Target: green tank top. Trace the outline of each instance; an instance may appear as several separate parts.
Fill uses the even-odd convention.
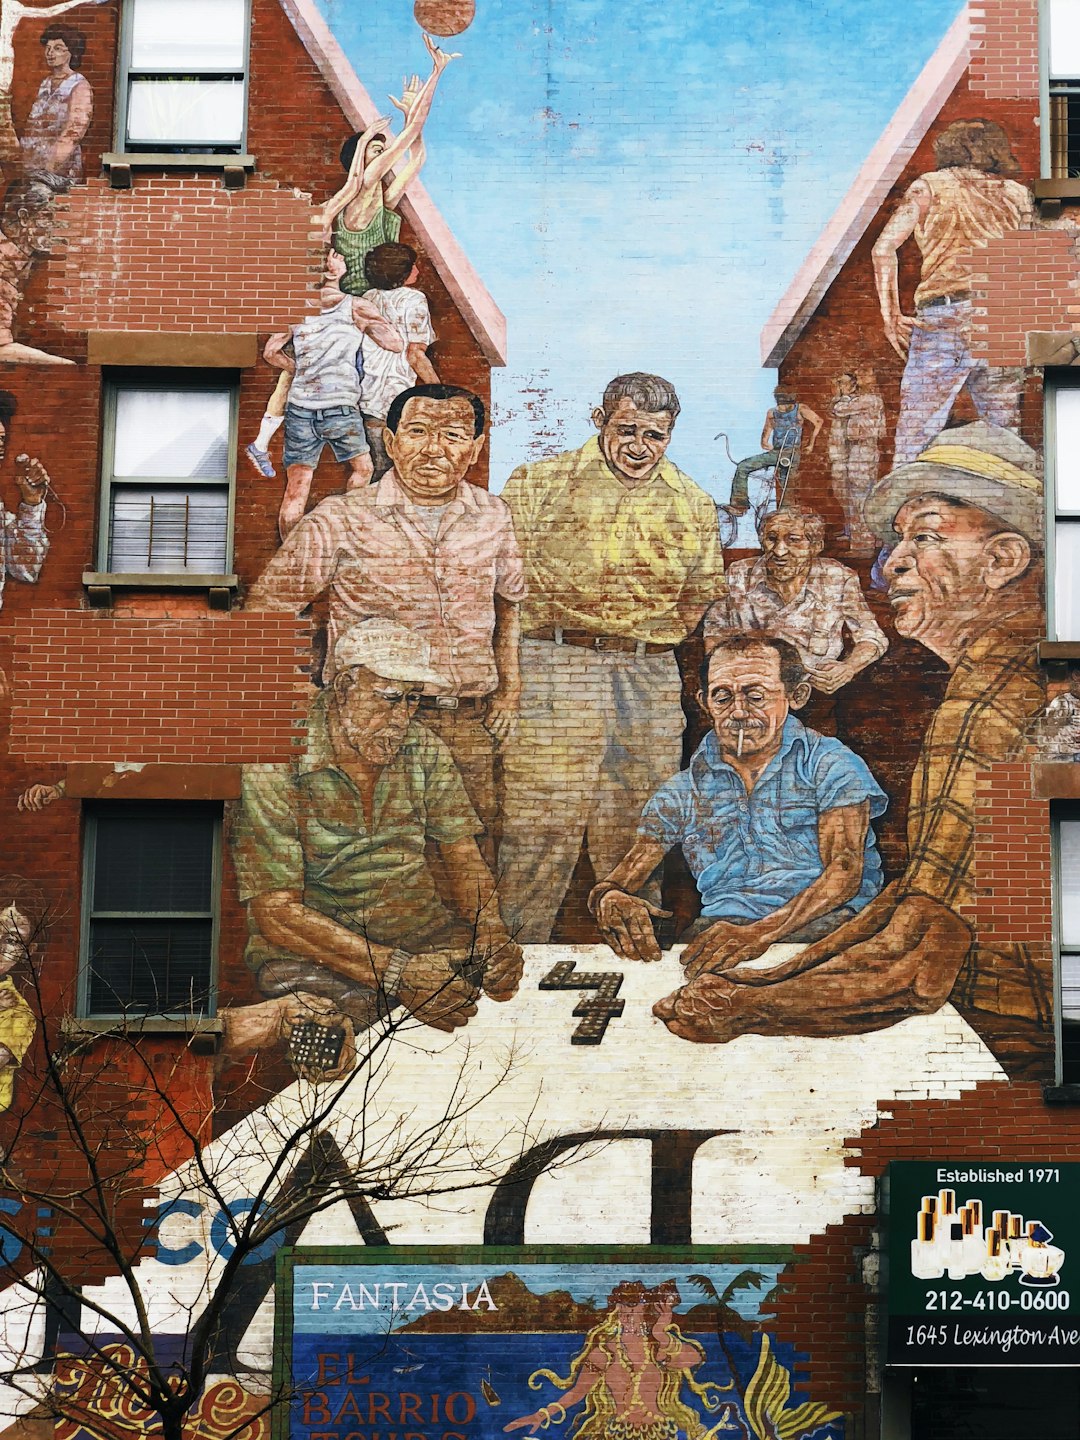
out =
[[[364,260],[369,251],[384,243],[396,243],[400,237],[401,221],[400,216],[381,205],[370,223],[361,231],[349,229],[344,222],[343,215],[339,215],[334,222],[334,248],[346,260],[347,270],[340,283],[342,291],[351,295],[362,295],[370,288],[364,272]]]

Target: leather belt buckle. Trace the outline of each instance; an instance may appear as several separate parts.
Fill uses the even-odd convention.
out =
[[[454,696],[437,696],[435,699],[436,708],[451,711],[458,710],[460,702],[459,698]]]
[[[560,645],[564,645],[564,633],[562,627],[554,627],[553,634],[553,639],[555,644]]]

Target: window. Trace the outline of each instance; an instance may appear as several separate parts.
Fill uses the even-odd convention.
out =
[[[235,471],[236,385],[223,383],[220,375],[193,382],[188,371],[176,384],[166,377],[111,382],[107,388],[99,567],[110,574],[155,577],[221,577],[230,569],[232,546],[232,499]]]
[[[1045,12],[1049,115],[1049,178],[1060,180],[1080,178],[1080,7],[1075,0],[1047,0]]]
[[[125,10],[125,64],[121,78],[119,147],[126,152],[158,151],[235,153],[242,148],[245,133],[248,36],[248,0],[130,0]]]
[[[1048,609],[1050,637],[1062,641],[1080,641],[1080,385],[1063,383],[1047,384],[1047,493],[1049,509],[1048,520]]]
[[[86,817],[86,864],[84,881],[83,974],[81,1009],[86,1016],[207,1014],[212,1012],[216,929],[216,908],[220,871],[220,809],[192,803],[134,802],[89,808]]]
[[[1063,806],[1055,810],[1055,890],[1060,999],[1058,1005],[1061,1028],[1060,1050],[1063,1080],[1068,1083],[1080,1083],[1080,807]]]

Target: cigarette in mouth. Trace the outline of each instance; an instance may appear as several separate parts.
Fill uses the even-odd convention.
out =
[[[737,758],[741,758],[745,733],[744,727],[739,724],[738,731]]]

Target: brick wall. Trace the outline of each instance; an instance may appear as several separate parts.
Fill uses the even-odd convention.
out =
[[[1037,100],[1039,96],[1039,0],[975,0],[970,9],[973,35],[978,43],[972,58],[970,77],[972,92],[990,99],[1022,99]]]
[[[1033,796],[1031,763],[1019,762],[994,766],[977,781],[976,866],[979,892],[972,912],[980,937],[988,943],[1027,943],[1049,948],[1050,919],[1052,911],[1049,812],[1047,801]]]
[[[63,275],[56,284],[63,325],[71,331],[154,331],[211,334],[265,332],[286,328],[313,309],[324,250],[312,233],[312,210],[307,198],[270,180],[256,177],[242,191],[224,191],[219,176],[140,173],[132,190],[112,190],[107,179],[94,179],[72,191],[59,214],[66,238]],[[167,252],[158,237],[168,236]]]
[[[10,749],[29,762],[115,761],[217,763],[291,759],[301,736],[296,727],[303,714],[301,663],[309,656],[305,627],[287,616],[260,614],[190,620],[103,617],[88,613],[38,611],[22,630],[15,672],[17,695],[12,717]]]
[[[987,245],[978,270],[985,258],[985,270],[974,274],[976,304],[981,313],[976,324],[973,353],[983,357],[992,365],[1011,366],[1024,365],[1027,360],[1027,335],[1029,331],[1069,332],[1080,328],[1080,267],[1077,260],[1075,237],[1064,230],[1024,231],[997,239]]]
[[[20,443],[47,462],[66,510],[52,503],[52,547],[38,585],[7,587],[0,661],[15,682],[9,749],[0,766],[0,796],[18,840],[18,868],[56,901],[48,947],[47,1002],[57,1015],[71,1010],[78,955],[80,814],[72,797],[39,815],[14,817],[15,798],[30,781],[60,778],[74,762],[230,764],[291,759],[300,743],[309,630],[292,619],[268,614],[209,614],[202,595],[125,594],[108,613],[85,611],[81,572],[92,564],[97,513],[101,375],[82,368],[41,377],[22,371],[5,380],[21,399]],[[66,248],[35,274],[23,315],[76,359],[86,330],[246,331],[259,336],[298,320],[309,307],[322,255],[310,235],[311,208],[341,183],[337,151],[350,129],[276,0],[254,0],[250,143],[258,170],[242,192],[225,192],[215,176],[138,175],[132,191],[113,191],[99,177],[71,195],[64,217]],[[973,16],[981,42],[968,81],[949,99],[786,363],[783,377],[805,403],[827,418],[839,370],[873,367],[891,434],[898,416],[901,362],[884,339],[869,250],[907,185],[933,164],[932,136],[953,119],[984,115],[1006,126],[1026,176],[1036,172],[1033,0],[986,0]],[[870,558],[850,560],[891,643],[888,655],[831,700],[817,695],[805,717],[864,755],[891,800],[878,828],[889,879],[904,870],[907,784],[923,733],[947,682],[946,668],[925,649],[896,635],[884,597],[870,588]],[[868,1308],[875,1302],[863,1268],[875,1245],[876,1216],[860,1212],[808,1241],[785,1276],[775,1333],[811,1357],[806,1393],[861,1416],[866,1388]],[[985,1084],[964,1098],[892,1102],[850,1145],[850,1164],[875,1177],[891,1157],[946,1153],[1080,1156],[1078,1126],[1045,1109],[1038,1086]],[[1049,962],[1049,860],[1045,803],[1034,799],[1027,759],[999,764],[979,782],[974,920],[987,941],[1029,943],[1042,963]],[[1021,364],[1027,330],[1070,328],[1077,263],[1065,232],[1014,235],[987,248],[978,345],[993,364]],[[235,496],[236,558],[242,596],[278,546],[276,511],[282,481],[256,477],[241,456]],[[429,259],[421,256],[421,279],[439,332],[433,360],[443,377],[488,395],[488,368]],[[226,844],[220,926],[221,1002],[249,1003],[257,990],[242,961],[247,926]],[[145,1052],[180,1104],[206,1113],[212,1105],[211,1063],[177,1040],[155,1040]],[[224,1071],[222,1126],[282,1088],[292,1077],[279,1051]],[[826,515],[829,553],[839,555],[840,514],[824,436],[798,476],[798,499]],[[140,1165],[150,1185],[186,1153],[182,1132],[163,1123],[161,1101],[143,1091],[133,1115],[162,1142]],[[253,436],[275,376],[261,363],[240,376],[240,445]],[[1036,446],[1041,439],[1041,395],[1034,379],[1024,402],[1023,433]],[[342,488],[341,468],[327,455],[314,480],[311,503]],[[93,144],[107,146],[110,76],[101,72]],[[901,292],[908,310],[916,279],[913,246],[901,256]],[[100,65],[114,20],[94,18],[94,63]],[[594,934],[580,909],[559,923],[576,939]],[[123,1083],[139,1089],[134,1068],[119,1068]],[[486,456],[472,478],[484,484]]]

